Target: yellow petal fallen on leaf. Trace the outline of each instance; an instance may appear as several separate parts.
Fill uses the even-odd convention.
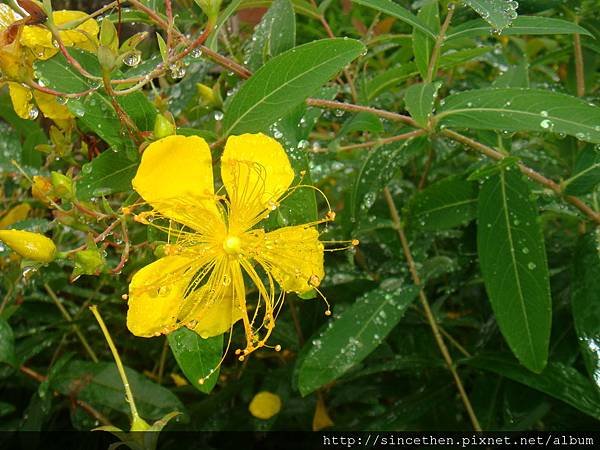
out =
[[[260,419],[267,420],[278,414],[281,409],[281,400],[279,396],[273,393],[266,391],[261,391],[254,396],[249,406],[250,413],[255,417]]]

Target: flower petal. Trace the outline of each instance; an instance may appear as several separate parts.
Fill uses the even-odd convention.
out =
[[[263,134],[245,134],[238,136],[229,136],[221,160],[221,175],[231,202],[230,227],[235,233],[247,230],[257,222],[257,218],[266,210],[272,207],[275,203],[286,191],[294,179],[294,173],[287,155],[282,146],[275,140]]]
[[[216,206],[213,181],[211,153],[207,143],[202,138],[195,136],[186,137],[174,135],[155,141],[146,148],[136,175],[132,181],[133,188],[156,210],[167,217],[201,232],[223,223]]]
[[[178,327],[177,324],[178,314],[183,302],[185,291],[195,273],[194,269],[190,270],[193,266],[193,258],[179,255],[164,257],[144,267],[134,275],[129,286],[129,295],[127,319],[127,326],[133,334],[143,337],[149,337],[168,332]]]
[[[242,313],[240,308],[234,304],[234,298],[230,289],[222,295],[219,295],[213,302],[208,302],[204,308],[200,308],[195,314],[197,325],[191,329],[203,338],[207,338],[220,335],[230,330],[233,324],[242,318]]]
[[[67,120],[74,117],[73,116],[66,105],[62,105],[57,102],[57,97],[49,94],[38,91],[33,91],[33,95],[40,110],[44,115],[46,117],[53,120]]]
[[[37,58],[44,60],[54,56],[59,50],[54,44],[54,40],[52,34],[48,28],[38,25],[24,27],[20,40],[21,44],[31,49],[35,54]],[[95,20],[90,19],[77,26],[75,29],[59,31],[61,39],[66,47],[75,46],[89,50],[94,48],[93,43],[99,31],[99,27]],[[53,19],[58,26],[72,21],[82,19],[88,16],[86,13],[79,11],[70,11],[65,10],[53,12]]]
[[[278,229],[265,235],[262,249],[256,259],[277,281],[285,292],[291,292],[304,293],[318,286],[324,275],[323,259],[324,251],[323,245],[319,240],[319,233],[314,227],[302,226],[292,226]]]
[[[19,83],[13,82],[8,83],[10,97],[15,111],[18,116],[25,119],[29,119],[30,118],[29,114],[33,106],[31,102],[32,100],[32,93],[29,88],[24,86]]]

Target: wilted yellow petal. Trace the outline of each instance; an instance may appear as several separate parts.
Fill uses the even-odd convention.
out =
[[[6,28],[18,20],[20,20],[22,17],[6,4],[2,3],[0,6],[0,31]]]
[[[47,27],[40,25],[24,26],[20,40],[21,44],[31,49],[37,58],[44,60],[53,56],[59,51],[57,47],[54,43],[54,39],[51,32]],[[95,20],[90,19],[71,30],[58,31],[62,41],[67,47],[74,46],[88,50],[93,50],[96,37],[99,31],[99,27]],[[79,11],[54,11],[53,16],[56,26],[87,17],[86,13]]]
[[[28,259],[41,262],[49,262],[53,260],[56,252],[56,248],[52,240],[41,234],[20,230],[0,230],[0,240],[21,256]]]
[[[140,165],[132,182],[134,189],[155,209],[165,216],[199,231],[209,234],[214,232],[216,228],[224,226],[217,209],[215,202],[212,167],[212,157],[207,143],[202,138],[195,136],[188,137],[175,135],[163,138],[152,143],[144,151]]]
[[[245,134],[238,136],[230,136],[226,143],[224,152],[221,159],[221,175],[231,203],[229,224],[234,233],[245,231],[256,223],[258,218],[264,210],[274,209],[277,201],[286,191],[294,179],[294,174],[288,158],[282,146],[275,140],[263,134]]]
[[[44,115],[46,117],[53,120],[63,121],[74,117],[73,116],[66,105],[62,105],[57,102],[56,96],[34,90],[33,95],[40,110]]]
[[[312,423],[312,427],[313,431],[319,431],[326,428],[333,426],[334,424],[329,415],[325,404],[323,398],[322,394],[318,393],[317,396],[317,401]]]
[[[177,387],[182,387],[190,384],[188,382],[184,377],[176,373],[171,373],[170,376],[174,383]]]
[[[269,419],[280,412],[282,403],[280,397],[276,394],[266,391],[261,391],[254,396],[249,406],[249,411],[254,417],[265,420]]]
[[[4,215],[0,219],[0,229],[6,228],[15,223],[26,219],[31,209],[30,205],[26,203],[21,204],[16,206],[11,209]]]
[[[290,292],[304,293],[319,285],[324,275],[324,250],[323,245],[319,240],[319,233],[314,227],[304,226],[292,226],[278,229],[265,235],[257,260],[267,271],[271,273],[278,282],[283,290]]]
[[[25,119],[30,119],[30,112],[34,106],[31,101],[32,101],[32,94],[31,89],[20,84],[15,82],[9,82],[8,84],[10,97],[15,111],[18,116]]]
[[[144,267],[133,276],[129,288],[129,295],[127,319],[127,326],[132,333],[141,337],[149,337],[169,332],[176,328],[178,313],[183,303],[185,291],[195,273],[192,269],[193,258],[177,255],[162,258]]]

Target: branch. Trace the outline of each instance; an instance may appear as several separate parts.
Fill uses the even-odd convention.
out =
[[[592,220],[600,225],[600,214],[592,209],[586,204],[576,197],[564,194],[559,184],[545,177],[536,171],[521,163],[517,164],[521,171],[531,179],[555,192],[559,196],[563,198],[577,208]],[[465,136],[451,130],[446,129],[441,132],[454,140],[460,142],[477,151],[495,160],[499,161],[507,157],[506,156],[492,148]]]

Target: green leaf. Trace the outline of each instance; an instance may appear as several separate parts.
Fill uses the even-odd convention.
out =
[[[408,307],[416,297],[419,288],[410,286],[386,288],[382,286],[362,296],[319,334],[312,342],[307,354],[299,363],[298,374],[298,385],[300,392],[304,396],[329,383],[341,376],[369,355],[385,338],[388,334],[399,322]]]
[[[78,398],[96,407],[105,407],[130,415],[130,407],[126,400],[124,388],[116,367],[114,363],[102,362],[94,363],[75,360],[70,362],[57,374],[51,379],[51,388],[67,396]],[[146,420],[156,420],[171,412],[177,411],[185,413],[184,406],[170,390],[153,382],[130,368],[126,368],[126,372],[140,416]]]
[[[594,190],[600,183],[600,147],[588,145],[582,149],[574,168],[574,175],[562,183],[565,187],[564,193],[571,195],[584,195]]]
[[[461,177],[453,176],[435,183],[415,195],[412,199],[408,207],[407,221],[411,229],[421,231],[438,231],[453,228],[468,222],[477,216],[477,199],[478,191],[476,183],[468,181]]]
[[[168,334],[168,342],[178,364],[186,377],[195,388],[202,392],[207,393],[211,392],[218,380],[219,366],[223,351],[223,335],[216,336],[206,339],[203,338],[193,331],[185,327]],[[208,376],[201,385],[199,379],[203,379]]]
[[[575,254],[573,271],[574,275],[571,305],[575,328],[583,358],[590,377],[598,389],[600,389],[600,331],[600,302],[598,302],[598,296],[600,292],[600,236],[597,230],[580,237]]]
[[[407,79],[418,76],[419,73],[415,63],[411,62],[398,67],[389,69],[374,77],[366,83],[365,90],[368,101],[374,98],[383,91],[392,87]],[[494,47],[477,47],[450,52],[440,57],[439,64],[440,68],[448,69],[464,63],[478,57],[491,51]]]
[[[384,131],[384,129],[379,117],[367,112],[359,112],[345,121],[339,132],[337,133],[336,140],[338,140],[342,137],[354,132],[363,132],[380,133]]]
[[[529,64],[526,58],[524,56],[521,62],[511,67],[500,75],[493,83],[492,86],[496,88],[529,88],[530,84],[529,75]]]
[[[251,39],[246,52],[246,66],[253,72],[271,58],[294,47],[295,43],[296,26],[294,9],[290,0],[274,0],[271,6],[255,29],[252,39]]]
[[[511,350],[523,365],[534,372],[541,372],[547,362],[551,319],[551,303],[547,262],[544,241],[538,218],[537,206],[528,184],[524,181],[521,173],[515,167],[503,169],[491,176],[483,183],[479,195],[477,241],[480,266],[487,292],[500,329]]]
[[[418,29],[435,39],[436,37],[436,33],[428,27],[426,23],[406,9],[390,0],[352,0],[353,3],[369,7],[377,10],[385,14],[395,17],[401,21],[406,23],[413,27]]]
[[[437,96],[437,92],[441,86],[441,83],[437,82],[435,83],[423,83],[411,85],[405,92],[405,99],[406,108],[412,117],[421,127],[426,128],[429,124],[429,119],[433,110],[435,100]]]
[[[419,138],[401,142],[397,142],[381,146],[369,152],[359,172],[356,177],[351,195],[351,217],[354,222],[359,222],[371,207],[382,190],[396,174],[400,168],[406,163],[407,159],[421,149],[424,140]]]
[[[562,401],[595,418],[600,420],[600,399],[591,383],[576,369],[560,363],[551,363],[539,374],[535,374],[525,369],[509,357],[500,355],[484,355],[464,361],[469,365],[487,371],[495,373],[544,393]]]
[[[433,37],[417,28],[413,29],[413,47],[415,62],[422,79],[426,79],[428,72],[428,67],[435,41]],[[418,12],[417,17],[432,30],[437,34],[440,29],[440,21],[438,1],[436,0],[424,5]]]
[[[441,127],[453,127],[486,130],[526,131],[562,133],[573,136],[580,140],[596,143],[600,143],[600,108],[578,98],[546,90],[507,88],[474,90],[458,93],[447,97],[435,117]]]
[[[15,351],[13,330],[6,320],[0,317],[0,363],[6,363],[12,366],[17,366],[17,359]]]
[[[215,28],[211,33],[209,37],[206,42],[206,44],[211,50],[217,51],[218,41],[218,37],[220,33],[221,28],[236,11],[239,7],[243,0],[232,0],[227,6],[226,8],[221,11],[216,21]]]
[[[362,52],[365,48],[360,42],[352,39],[338,38],[340,39],[323,39],[296,47],[273,58],[258,70],[251,78],[247,80],[233,97],[226,110],[223,125],[225,135],[264,130],[278,119],[284,116],[296,106],[301,103]]]
[[[464,3],[472,8],[486,21],[496,30],[500,31],[511,25],[512,21],[517,18],[517,11],[518,3],[510,0],[464,0]]]
[[[100,154],[99,156],[83,166],[80,178],[76,181],[76,194],[79,199],[84,200],[88,200],[93,197],[105,196],[117,192],[126,192],[132,189],[131,181],[135,175],[139,161],[137,151],[120,151],[116,152],[109,149]]]
[[[520,16],[512,22],[511,26],[503,30],[502,35],[534,35],[557,34],[573,34],[577,33],[583,35],[592,36],[590,32],[584,28],[572,22],[560,19],[537,16]],[[493,29],[482,20],[479,19],[467,22],[450,30],[445,41],[447,43],[455,39],[480,36],[484,35],[491,34]]]
[[[67,105],[69,109],[85,127],[97,134],[106,142],[112,146],[122,147],[130,145],[131,138],[123,129],[109,98],[98,90],[81,98],[69,99]],[[44,61],[36,61],[35,70],[41,82],[51,88],[64,93],[72,93],[81,92],[97,86],[94,82],[86,78],[82,75],[68,63],[62,54],[58,54],[52,58]],[[138,91],[127,95],[118,97],[118,102],[123,109],[133,120],[140,130],[148,131],[153,129],[156,110],[144,93]],[[93,55],[84,51],[73,49],[69,49],[70,54],[89,72],[97,76],[101,75],[101,70],[97,58]],[[119,73],[115,71],[115,76],[120,77]]]

